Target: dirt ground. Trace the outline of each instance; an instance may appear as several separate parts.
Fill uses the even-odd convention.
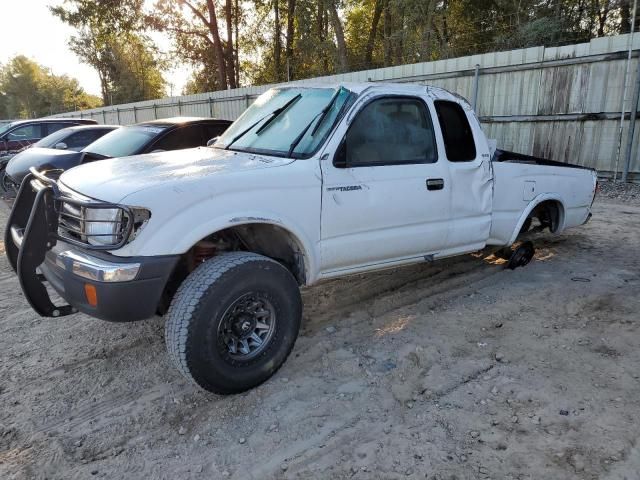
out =
[[[304,291],[305,323],[291,358],[271,381],[243,395],[224,397],[204,393],[185,381],[167,361],[161,318],[133,324],[110,324],[79,315],[54,320],[39,318],[27,305],[3,255],[0,263],[0,478],[5,479],[143,479],[401,479],[636,479],[640,477],[640,255],[640,200],[599,198],[592,222],[557,237],[536,234],[537,258],[527,267],[508,272],[487,251],[440,262],[334,281]],[[7,210],[1,206],[0,221],[4,226]]]

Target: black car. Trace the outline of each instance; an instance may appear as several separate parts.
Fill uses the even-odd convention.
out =
[[[94,125],[98,123],[94,120],[90,119],[60,118],[50,118],[46,119],[38,119],[17,121],[4,125],[0,127],[0,157],[8,157],[16,153],[24,148],[61,129],[77,125]]]
[[[6,168],[6,175],[3,180],[5,189],[9,191],[17,188],[32,166],[39,170],[66,170],[87,162],[161,151],[175,150],[205,146],[209,140],[222,134],[232,122],[225,120],[207,118],[177,117],[136,124],[119,128],[107,134],[78,152],[73,152],[62,150],[48,149],[41,155],[18,155],[9,162]]]

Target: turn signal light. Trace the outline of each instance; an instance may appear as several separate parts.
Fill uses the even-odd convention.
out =
[[[96,287],[94,285],[90,284],[85,284],[84,287],[86,298],[88,302],[92,307],[96,307],[98,302],[97,295]]]

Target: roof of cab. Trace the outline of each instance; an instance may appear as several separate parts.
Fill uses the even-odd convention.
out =
[[[383,82],[330,82],[326,83],[303,81],[297,83],[290,83],[278,88],[331,88],[335,89],[343,87],[358,95],[362,94],[366,91],[370,91],[374,92],[388,90],[393,90],[394,92],[405,93],[408,95],[419,95],[426,94],[434,99],[450,100],[468,104],[469,102],[463,97],[440,87],[418,84]]]

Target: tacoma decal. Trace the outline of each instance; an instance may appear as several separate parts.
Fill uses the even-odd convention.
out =
[[[352,185],[348,186],[332,187],[327,188],[327,191],[335,191],[346,192],[351,191],[362,190],[362,186],[358,185]]]

